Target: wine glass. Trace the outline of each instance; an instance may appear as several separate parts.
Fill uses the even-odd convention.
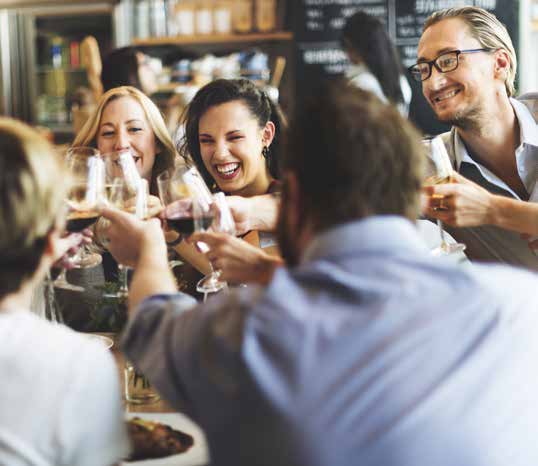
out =
[[[428,155],[432,163],[434,174],[425,180],[424,186],[429,186],[454,182],[452,165],[444,144],[440,136],[428,138],[423,139],[423,143],[428,151]],[[441,244],[431,251],[432,255],[437,256],[448,255],[456,253],[461,253],[466,249],[466,245],[462,243],[447,243],[442,221],[437,218],[437,223],[439,228],[441,240]],[[439,210],[443,210],[442,203],[445,196],[434,194],[431,196],[440,200]]]
[[[71,233],[80,232],[94,223],[99,218],[98,206],[104,195],[105,175],[104,164],[96,149],[88,147],[74,147],[68,150],[67,159],[67,165],[72,177],[72,183],[66,198],[66,230]],[[66,271],[63,266],[60,273],[54,283],[54,287],[76,291],[84,291],[85,288],[68,283],[66,277]],[[79,266],[90,267],[100,264],[102,259],[99,254],[81,254]],[[73,265],[78,265],[74,261]]]
[[[225,198],[224,193],[220,192],[213,195],[213,201],[211,205],[198,202],[197,200],[193,201],[193,209],[194,227],[195,231],[210,231],[226,233],[231,235],[235,235],[235,223],[231,212]],[[204,302],[208,293],[213,293],[227,287],[227,282],[220,279],[221,271],[214,269],[210,262],[211,273],[200,280],[197,284],[196,288],[198,292],[204,293]],[[204,242],[198,242],[197,245],[202,252],[208,252],[209,248]]]
[[[139,218],[144,219],[148,217],[148,185],[147,180],[141,178],[136,167],[132,152],[128,149],[108,153],[101,155],[104,161],[106,174],[106,199],[107,203],[121,210],[135,215]],[[121,264],[118,264],[118,274],[119,288],[116,293],[106,293],[107,297],[125,298],[128,294],[128,272],[129,268]]]

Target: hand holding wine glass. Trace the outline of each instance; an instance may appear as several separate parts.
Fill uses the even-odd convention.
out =
[[[133,156],[130,149],[103,154],[106,171],[106,199],[108,204],[126,212],[133,214],[139,218],[144,219],[148,218],[148,199],[149,197],[147,180],[143,179],[139,174],[135,164]],[[128,268],[118,263],[118,278],[120,286],[117,293],[110,293],[106,296],[112,296],[122,298],[127,296],[128,292]]]
[[[423,142],[427,150],[434,172],[423,184],[425,186],[432,186],[442,184],[455,183],[453,168],[444,144],[440,137],[425,138]],[[449,244],[446,240],[442,221],[437,218],[437,223],[439,228],[441,239],[441,244],[436,248],[431,251],[432,255],[446,255],[463,252],[467,246],[461,243]],[[444,203],[445,199],[445,195],[432,194],[431,197],[439,202],[437,209],[441,211],[448,209]]]
[[[213,203],[208,206],[197,201],[193,203],[193,211],[195,231],[200,232],[210,231],[224,233],[235,237],[235,223],[231,211],[227,205],[224,193],[220,192],[213,195]],[[221,276],[221,270],[214,270],[213,266],[210,261],[211,273],[198,282],[197,287],[198,292],[204,293],[204,297],[209,293],[215,292],[227,287],[227,283],[219,277]],[[205,243],[197,242],[198,248],[204,252],[209,252],[209,246]]]
[[[66,200],[66,230],[71,233],[80,232],[97,221],[99,215],[98,206],[104,196],[105,182],[105,172],[103,162],[97,150],[89,147],[74,147],[68,150],[66,162],[72,178],[72,182]],[[84,254],[84,247],[79,262],[74,266],[87,267],[92,267],[102,262],[99,254]],[[67,282],[65,268],[63,268],[54,283],[55,287],[77,291],[84,291],[82,287],[73,285]]]

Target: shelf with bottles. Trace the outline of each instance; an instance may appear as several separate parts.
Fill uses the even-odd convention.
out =
[[[225,43],[252,43],[282,41],[289,41],[293,40],[293,33],[286,31],[274,31],[276,32],[262,33],[230,34],[214,34],[183,36],[175,36],[155,37],[144,39],[134,39],[134,44],[141,46],[172,45],[196,45]]]
[[[134,0],[131,16],[133,20],[132,27],[136,45],[165,45],[198,44],[277,41],[292,41],[292,33],[284,31],[284,21],[286,0],[144,0]]]

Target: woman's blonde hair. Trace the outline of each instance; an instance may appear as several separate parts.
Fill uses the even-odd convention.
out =
[[[40,262],[47,243],[48,235],[58,223],[59,217],[63,211],[62,204],[68,189],[68,179],[63,163],[50,143],[42,136],[25,124],[8,118],[0,118],[0,299],[18,290],[25,280],[33,276]]]
[[[510,37],[504,25],[491,13],[481,8],[468,6],[470,7],[450,8],[435,12],[427,19],[424,25],[424,31],[433,25],[445,19],[454,18],[462,19],[468,26],[472,36],[480,43],[482,47],[497,50],[501,49],[507,52],[509,63],[509,67],[505,82],[505,88],[509,97],[515,95],[515,80],[517,69],[517,57]]]
[[[103,112],[106,106],[112,101],[124,97],[130,97],[135,99],[141,106],[152,129],[154,134],[158,141],[162,151],[157,154],[152,172],[150,189],[152,193],[156,193],[156,177],[162,172],[174,166],[174,162],[177,154],[172,141],[160,112],[156,106],[146,95],[136,88],[129,86],[123,86],[111,89],[102,95],[93,114],[88,119],[78,134],[77,134],[73,143],[74,146],[97,146],[97,135]]]

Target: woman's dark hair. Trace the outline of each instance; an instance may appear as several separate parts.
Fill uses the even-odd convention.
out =
[[[139,77],[139,65],[137,55],[139,51],[136,47],[130,46],[116,49],[111,52],[103,59],[101,77],[102,84],[105,92],[113,88],[124,86],[131,86],[141,90],[142,89]]]
[[[181,120],[185,125],[185,134],[179,144],[178,151],[185,159],[191,159],[199,170],[208,185],[212,190],[216,182],[206,169],[201,156],[198,134],[199,130],[199,121],[209,108],[233,101],[242,101],[258,122],[260,127],[264,127],[269,120],[275,124],[275,136],[264,157],[266,158],[266,165],[271,176],[275,179],[279,179],[279,163],[283,142],[283,137],[287,127],[287,122],[279,106],[273,103],[263,90],[259,89],[253,82],[247,79],[217,79],[204,86],[199,90],[185,110]]]
[[[345,49],[351,49],[359,55],[371,72],[377,79],[387,99],[397,104],[404,101],[400,84],[400,76],[403,72],[399,56],[382,22],[376,18],[362,11],[358,11],[349,18],[342,32],[341,41]]]

